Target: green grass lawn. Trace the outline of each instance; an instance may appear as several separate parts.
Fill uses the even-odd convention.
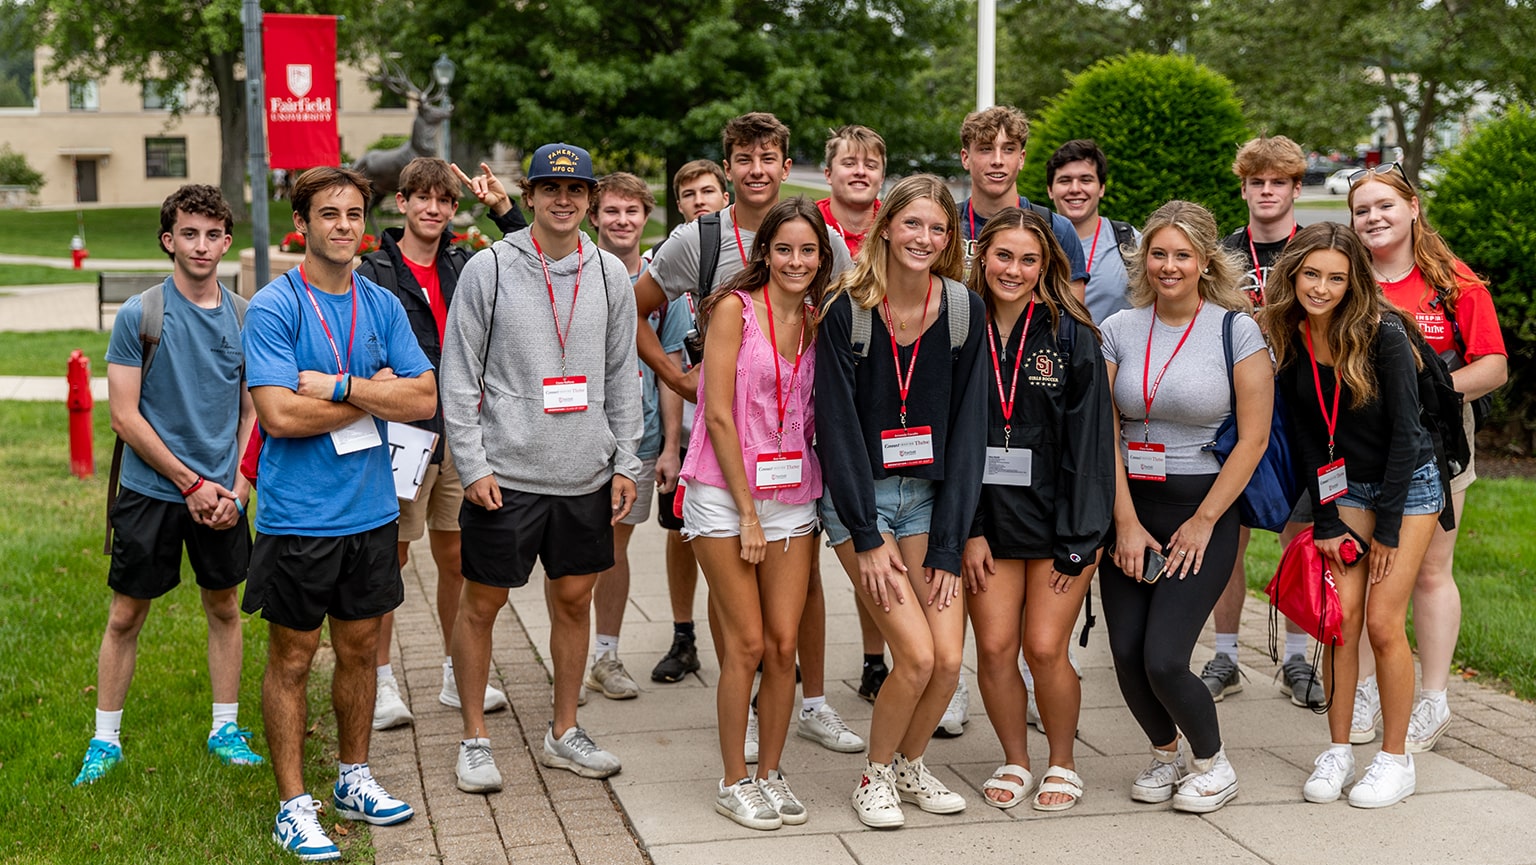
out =
[[[29,332],[0,332],[0,375],[23,376],[66,376],[68,360],[72,351],[79,348],[91,359],[92,376],[106,376],[105,354],[110,334],[91,330],[60,330]]]
[[[63,405],[0,401],[0,469],[7,493],[0,497],[0,697],[0,863],[292,863],[269,839],[277,797],[270,768],[223,767],[205,753],[211,710],[206,665],[206,626],[190,570],[180,587],[156,602],[141,634],[137,670],[124,715],[125,761],[103,780],[83,790],[70,787],[93,729],[97,651],[107,614],[106,559],[101,553],[105,479],[111,440],[105,410],[96,412],[96,478],[81,481],[69,476]],[[329,673],[319,667],[311,680],[310,717],[321,723],[306,744],[306,783],[311,792],[326,793],[335,776],[334,724],[329,709]],[[258,696],[267,640],[263,622],[247,618],[240,722],[254,731],[253,748],[266,755]],[[348,824],[348,836],[333,834],[350,862],[372,862],[371,836],[362,824]]]
[[[0,264],[0,286],[50,285],[71,283],[96,284],[96,273],[91,271],[79,271],[42,265],[20,264]]]
[[[141,207],[83,211],[87,247],[93,258],[124,259],[163,259],[164,254],[158,245],[159,225],[159,208]],[[70,238],[77,232],[76,213],[72,211],[0,211],[0,252],[68,258]],[[273,244],[292,229],[291,210],[287,202],[270,202],[269,207],[269,224]],[[233,251],[251,246],[250,224],[235,224]]]
[[[1536,538],[1528,528],[1536,523],[1536,480],[1519,478],[1485,479],[1478,480],[1468,492],[1463,524],[1456,549],[1455,572],[1463,607],[1463,622],[1454,662],[1467,674],[1497,686],[1501,683],[1522,699],[1536,700],[1536,647],[1531,638],[1536,631]],[[1245,562],[1249,588],[1260,595],[1272,576],[1280,554],[1275,534],[1255,531]]]

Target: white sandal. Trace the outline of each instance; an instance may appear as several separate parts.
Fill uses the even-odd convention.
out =
[[[1084,794],[1083,780],[1075,771],[1062,767],[1052,765],[1045,773],[1040,784],[1033,797],[1033,808],[1038,811],[1049,812],[1063,811],[1074,807]],[[1041,796],[1052,793],[1065,794],[1073,797],[1068,801],[1049,804],[1042,803]],[[1059,781],[1051,781],[1050,778],[1059,778]]]
[[[1003,764],[982,785],[983,799],[987,804],[1002,810],[1010,809],[1021,803],[1028,791],[1033,785],[1033,777],[1029,770],[1016,764]],[[986,790],[998,790],[1012,794],[1008,801],[999,801],[985,795]],[[1007,780],[1005,776],[1015,776],[1022,779],[1022,783]]]

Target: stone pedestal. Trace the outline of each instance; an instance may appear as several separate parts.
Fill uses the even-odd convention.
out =
[[[257,284],[255,274],[255,248],[247,248],[240,251],[240,271],[238,290],[240,294],[248,299],[262,286]],[[269,247],[269,278],[275,278],[303,261],[303,254],[282,252],[277,246]]]

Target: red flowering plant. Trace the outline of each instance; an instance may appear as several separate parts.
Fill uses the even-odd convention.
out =
[[[378,239],[373,235],[365,233],[362,237],[358,254],[362,255],[370,253],[379,249],[380,243]]]
[[[491,240],[476,226],[471,225],[464,233],[454,233],[451,243],[455,246],[473,252],[489,247]]]
[[[301,253],[305,251],[305,237],[300,232],[294,231],[289,233],[284,236],[279,246],[280,251],[287,253]]]

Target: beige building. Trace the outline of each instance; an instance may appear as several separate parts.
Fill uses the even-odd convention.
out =
[[[47,75],[52,50],[44,48],[36,51],[37,91],[32,108],[0,108],[0,141],[23,155],[47,180],[34,202],[46,206],[69,206],[81,201],[124,206],[158,205],[177,187],[188,182],[219,183],[220,149],[218,121],[210,106],[191,106],[178,118],[165,106],[186,91],[173,83],[152,79],[141,85],[112,76],[96,80],[60,80]],[[365,71],[338,64],[339,91],[338,122],[342,153],[354,158],[383,135],[410,135],[414,118],[414,109],[374,109],[378,96],[367,84]]]

